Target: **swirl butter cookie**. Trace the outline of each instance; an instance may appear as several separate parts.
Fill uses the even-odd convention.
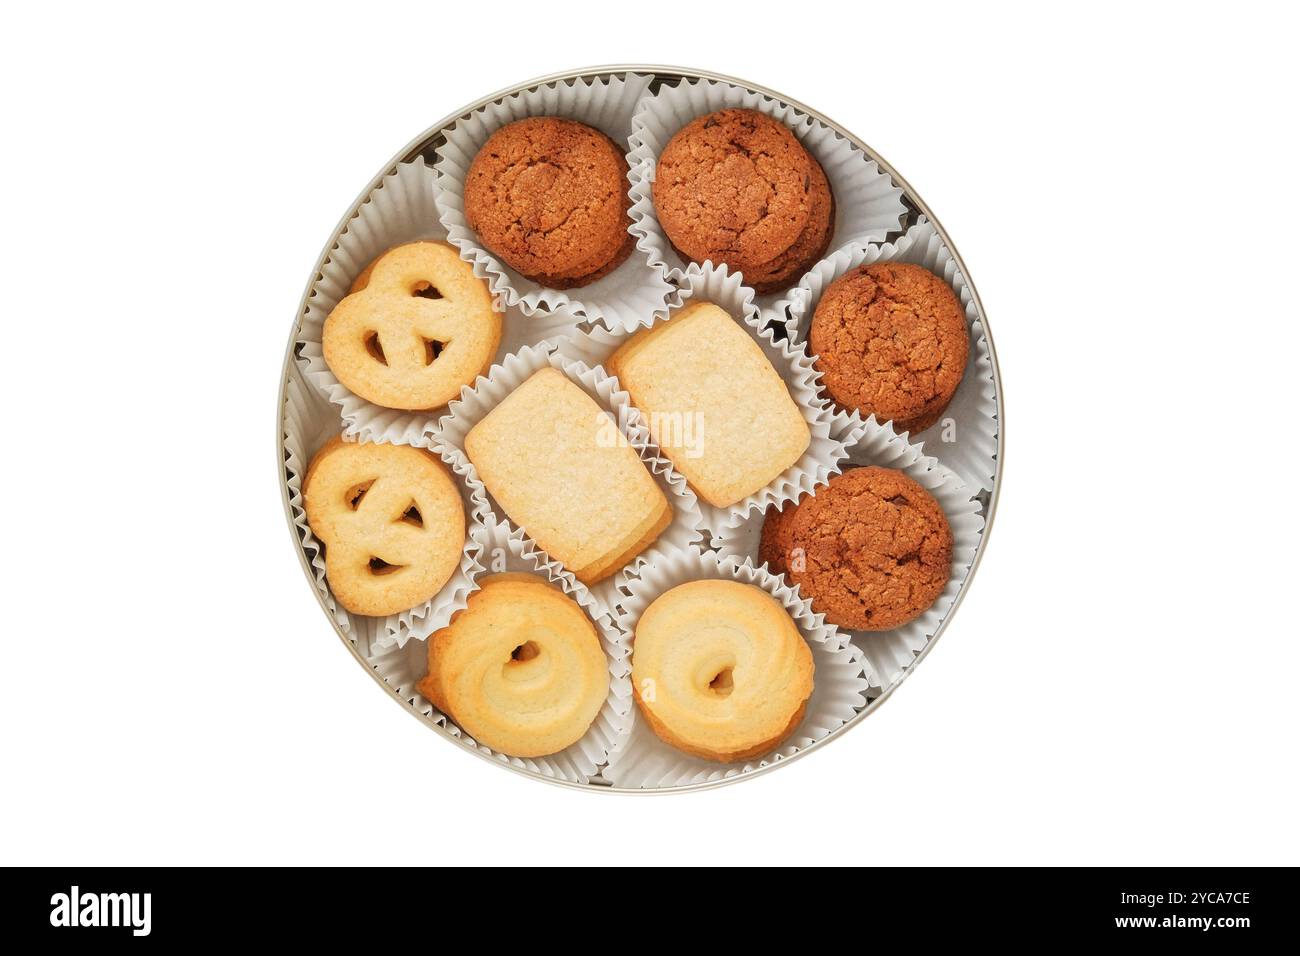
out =
[[[474,275],[472,265],[462,260],[454,248],[444,243],[423,241],[398,246],[385,252],[367,267],[325,321],[322,336],[323,358],[340,382],[355,394],[382,407],[406,410],[430,410],[445,405],[489,368],[500,343],[502,322],[486,283]]]
[[[450,624],[430,637],[428,644],[428,675],[419,682],[418,690],[480,743],[496,751],[516,757],[536,757],[556,753],[581,739],[601,710],[609,690],[608,664],[593,623],[575,601],[541,578],[530,574],[504,573],[485,578]]]
[[[840,406],[893,423],[898,432],[920,432],[938,421],[962,380],[969,351],[969,337],[963,309],[949,285],[925,268],[911,263],[880,262],[853,269],[827,287],[817,306],[809,330],[809,345],[829,396]]]
[[[941,506],[923,487],[898,470],[862,466],[832,477],[827,485],[781,511],[769,508],[761,533],[759,559],[775,573],[784,574],[829,622],[841,627],[871,631],[888,630],[910,622],[931,606],[941,595],[951,575],[953,535]]]
[[[730,762],[763,754],[789,736],[800,722],[813,689],[814,662],[809,647],[782,605],[760,588],[733,580],[699,580],[680,585],[659,596],[642,614],[636,626],[633,650],[633,684],[639,708],[656,734],[671,746],[705,759]]]
[[[361,615],[384,616],[406,610],[434,597],[459,566],[465,540],[466,526],[461,496],[447,468],[431,452],[410,446],[372,443],[347,443],[337,437],[326,444],[311,461],[303,486],[304,507],[311,530],[324,546],[326,575],[332,594],[345,609]]]
[[[602,132],[575,121],[552,116],[526,118],[507,125],[492,134],[477,153],[469,169],[464,188],[465,219],[486,248],[526,278],[548,288],[563,289],[589,284],[612,271],[626,259],[633,248],[626,177],[629,169],[622,150]]]

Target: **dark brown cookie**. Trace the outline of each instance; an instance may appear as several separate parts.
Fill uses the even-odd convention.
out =
[[[670,242],[687,260],[723,263],[748,275],[779,257],[797,243],[808,226],[812,201],[813,174],[811,157],[786,126],[760,113],[745,109],[726,109],[696,118],[673,137],[658,156],[653,193],[656,214]]]
[[[533,117],[514,122],[493,133],[476,155],[466,179],[464,200],[466,219],[485,247],[527,279],[548,287],[565,288],[587,284],[609,273],[626,259],[635,244],[628,230],[627,162],[621,150],[603,133],[577,122],[556,117]]]
[[[810,155],[811,186],[810,191],[810,213],[808,223],[801,235],[790,248],[770,262],[745,273],[746,282],[760,294],[766,294],[785,289],[796,281],[824,255],[830,243],[834,220],[835,205],[831,188],[819,163]]]
[[[770,507],[762,529],[759,556],[776,573],[784,574],[831,624],[856,630],[885,631],[914,620],[939,598],[951,575],[953,537],[946,517],[935,499],[921,486],[898,470],[861,466],[831,478],[828,484],[781,512]]]
[[[838,405],[893,422],[898,431],[918,432],[937,422],[962,380],[969,349],[969,337],[963,309],[948,284],[918,264],[883,262],[855,268],[831,284],[824,292],[815,311],[809,331],[809,345],[827,392]]]

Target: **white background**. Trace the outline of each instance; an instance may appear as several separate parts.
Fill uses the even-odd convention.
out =
[[[877,4],[676,4],[475,4],[206,6],[206,16],[167,7],[4,14],[3,246],[4,656],[0,672],[0,861],[57,864],[300,862],[1298,864],[1295,400],[1298,350],[1295,23],[1261,5],[1020,7]],[[787,768],[735,787],[677,797],[615,798],[550,788],[473,759],[401,713],[341,649],[298,568],[278,494],[273,423],[283,349],[307,275],[339,216],[388,157],[429,124],[488,91],[556,69],[628,61],[690,64],[752,79],[822,109],[881,151],[931,204],[959,245],[990,314],[1004,377],[1008,452],[1000,509],[976,583],[942,643],[880,712],[841,740]]]

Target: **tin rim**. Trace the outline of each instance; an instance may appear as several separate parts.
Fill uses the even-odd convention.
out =
[[[811,107],[767,87],[732,76],[694,68],[645,64],[615,64],[558,72],[515,84],[490,94],[450,114],[413,139],[379,171],[339,220],[317,259],[298,305],[283,360],[276,412],[276,463],[282,503],[293,546],[311,591],[343,645],[367,674],[406,712],[449,741],[460,744],[452,734],[431,717],[417,712],[373,669],[331,615],[315,585],[309,560],[297,536],[285,477],[284,414],[294,346],[312,288],[342,232],[366,198],[395,167],[437,146],[443,131],[458,120],[499,99],[552,82],[599,77],[630,72],[653,75],[657,80],[700,79],[729,83],[789,105],[833,129],[864,152],[902,189],[906,200],[919,213],[926,216],[951,253],[973,297],[988,346],[994,381],[998,423],[993,488],[974,496],[984,504],[984,527],[973,559],[952,604],[933,635],[900,676],[843,725],[793,754],[754,769],[715,780],[657,788],[627,788],[599,782],[584,784],[551,777],[501,761],[477,749],[459,745],[454,748],[522,776],[572,790],[632,794],[662,794],[711,789],[765,775],[825,746],[847,733],[883,705],[912,674],[945,633],[963,601],[984,556],[996,514],[1004,463],[1005,423],[1002,383],[994,339],[977,288],[958,250],[941,223],[908,182],[886,160],[853,133]]]

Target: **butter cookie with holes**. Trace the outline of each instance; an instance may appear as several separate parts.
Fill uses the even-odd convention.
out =
[[[428,674],[417,684],[419,691],[481,744],[514,757],[537,757],[557,753],[583,738],[609,696],[609,666],[593,623],[579,604],[545,579],[528,573],[503,573],[486,577],[448,626],[433,634],[428,641]]]
[[[326,444],[311,461],[303,487],[304,508],[312,532],[324,546],[327,582],[337,601],[350,612],[368,616],[384,616],[401,612],[433,598],[457,570],[464,548],[466,525],[462,497],[446,466],[432,452],[410,446],[375,443],[348,443],[337,437]]]
[[[325,321],[322,336],[323,359],[341,383],[358,396],[383,407],[404,410],[431,410],[444,406],[490,367],[501,340],[502,320],[486,283],[474,275],[472,264],[462,260],[454,248],[442,242],[422,241],[400,245],[384,253],[367,267]]]
[[[696,580],[674,587],[657,597],[642,614],[635,627],[632,679],[638,707],[657,736],[677,749],[708,760],[730,762],[764,754],[789,736],[801,722],[814,687],[814,664],[811,651],[786,609],[767,592],[753,585],[731,580]]]

